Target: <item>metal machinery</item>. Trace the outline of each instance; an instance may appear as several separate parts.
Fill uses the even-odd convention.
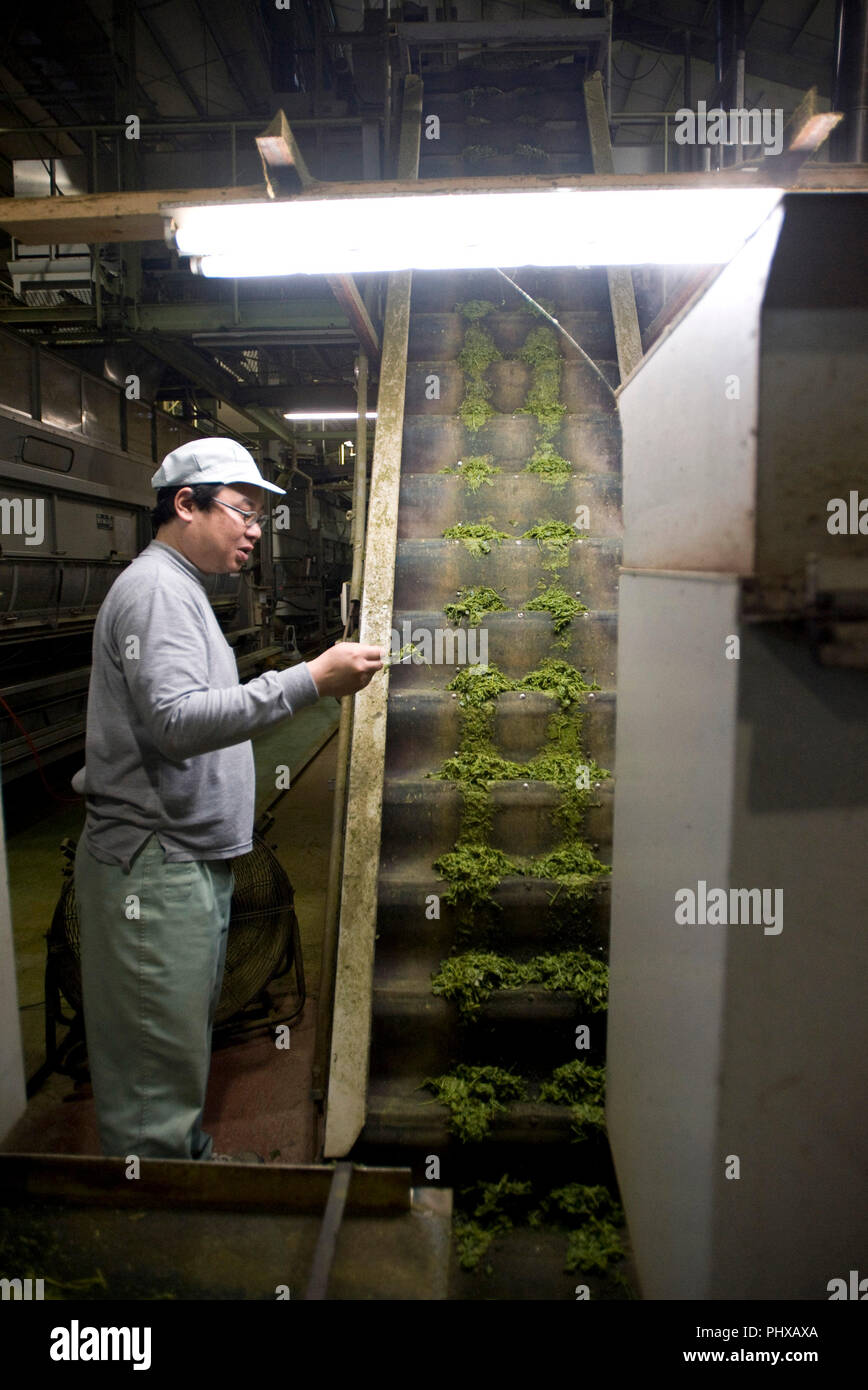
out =
[[[645,1298],[656,1299],[826,1299],[828,1281],[860,1267],[868,1234],[864,1196],[868,946],[865,930],[868,735],[866,731],[868,580],[865,497],[868,202],[863,195],[790,194],[622,387],[624,568],[620,586],[617,745],[608,1067],[608,1126]],[[732,890],[769,890],[762,921],[738,899],[733,913]],[[706,904],[717,888],[725,892],[724,920]]]
[[[83,749],[92,628],[98,609],[115,577],[151,540],[152,472],[166,453],[200,434],[192,425],[142,399],[128,399],[125,389],[83,371],[9,333],[0,332],[0,682],[3,778],[6,782],[34,769],[34,752],[43,765]],[[272,623],[278,603],[289,621],[299,611],[299,633],[313,641],[335,627],[334,609],[350,558],[345,517],[337,506],[309,495],[303,506],[288,481],[289,531],[275,534],[273,566],[270,534],[263,535],[260,576],[213,576],[209,595],[228,640],[235,648],[242,677],[250,675],[284,651],[284,623]]]

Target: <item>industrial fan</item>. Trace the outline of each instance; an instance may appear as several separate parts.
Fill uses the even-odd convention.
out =
[[[291,1018],[300,1012],[306,996],[298,921],[294,909],[294,892],[285,871],[259,833],[254,833],[252,851],[231,861],[236,883],[232,898],[223,984],[215,1020],[215,1029],[227,1025],[254,1001],[260,999],[270,981],[294,967],[299,1003]],[[73,875],[75,845],[67,839],[61,847],[66,858],[65,879],[47,937],[46,988],[46,1048],[49,1062],[58,1065],[60,1057],[56,1037],[56,1025],[63,1022],[71,1031],[63,1049],[64,1054],[81,1037],[82,997],[78,916]],[[61,1005],[61,993],[75,1013],[76,1019],[65,1018]]]

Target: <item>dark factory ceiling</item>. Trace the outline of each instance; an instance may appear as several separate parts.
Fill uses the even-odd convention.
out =
[[[581,20],[604,14],[601,0],[579,15],[574,1],[526,3],[460,0],[445,13],[432,3],[368,7],[363,0],[292,0],[286,7],[270,0],[44,0],[39,5],[7,7],[0,18],[0,194],[23,196],[150,188],[182,188],[261,183],[262,173],[253,138],[280,108],[287,112],[312,172],[322,179],[379,177],[388,172],[361,133],[365,122],[378,141],[384,129],[384,57],[423,76],[463,65],[476,68],[572,61]],[[28,280],[25,258],[34,250],[11,245],[0,240],[0,322],[103,372],[118,352],[150,355],[160,396],[171,399],[220,396],[231,403],[293,409],[306,393],[320,404],[331,388],[342,400],[351,394],[357,339],[343,311],[323,281],[203,282],[160,243],[99,249],[100,309],[89,270]],[[662,140],[662,124],[646,117],[681,106],[686,44],[691,55],[692,103],[715,96],[715,0],[619,0],[613,11],[610,77],[614,145],[637,147]],[[812,84],[827,109],[831,85],[835,0],[744,0],[745,105],[780,106],[789,115]],[[437,23],[445,18],[475,24],[473,42],[439,41]],[[549,19],[552,37],[526,45],[510,25]],[[142,123],[139,141],[123,140],[124,121],[134,113]],[[588,48],[593,63],[604,50]]]

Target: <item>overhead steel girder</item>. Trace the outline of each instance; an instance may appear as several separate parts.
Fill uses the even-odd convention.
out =
[[[414,46],[429,46],[469,44],[486,45],[511,41],[526,46],[540,43],[544,45],[600,43],[609,40],[609,19],[597,17],[576,15],[570,18],[548,18],[514,21],[437,21],[420,24],[400,21],[391,26],[397,36]]]
[[[355,344],[357,336],[330,294],[322,299],[289,301],[262,300],[240,301],[236,310],[232,303],[139,304],[137,308],[138,323],[141,330],[183,336],[200,333],[242,335],[246,331],[284,331],[295,334],[328,335],[330,342],[336,335],[343,335],[339,340]],[[96,324],[96,314],[92,307],[84,305],[43,307],[11,306],[0,308],[0,322],[11,325],[46,324]],[[103,304],[103,327],[125,327],[125,317],[117,305]]]
[[[293,444],[294,437],[292,429],[281,417],[262,407],[251,405],[238,405],[235,400],[237,385],[222,368],[203,359],[197,351],[184,343],[173,340],[168,341],[148,335],[136,335],[149,352],[166,362],[199,386],[215,395],[260,429],[288,444]]]
[[[249,329],[285,330],[294,332],[346,330],[348,341],[356,341],[356,336],[335,300],[330,296],[321,300],[302,300],[292,301],[266,300],[240,301],[236,311],[231,303],[208,304],[140,305],[138,311],[140,327],[173,334],[208,333],[220,332],[235,333]]]
[[[352,385],[318,383],[309,385],[269,385],[239,386],[234,393],[233,402],[237,408],[257,405],[289,411],[313,410],[319,408],[328,411],[342,410],[356,412],[356,391]]]

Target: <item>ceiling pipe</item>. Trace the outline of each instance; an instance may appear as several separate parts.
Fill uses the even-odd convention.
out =
[[[868,53],[868,0],[838,0],[835,23],[831,109],[844,112],[844,120],[830,138],[830,157],[834,163],[864,163],[868,157]]]

